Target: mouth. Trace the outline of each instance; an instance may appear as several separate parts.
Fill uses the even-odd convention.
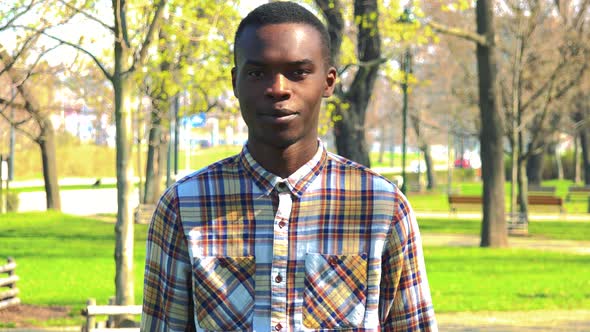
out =
[[[276,109],[270,112],[260,114],[260,117],[263,121],[278,124],[286,123],[292,120],[298,116],[298,112],[293,111],[285,109]]]

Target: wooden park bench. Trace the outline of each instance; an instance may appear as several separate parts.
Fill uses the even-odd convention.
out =
[[[541,186],[529,185],[528,188],[528,196],[554,196],[556,191],[556,187],[554,186]]]
[[[561,197],[553,196],[528,196],[528,202],[529,206],[534,206],[547,207],[551,208],[554,207],[558,208],[560,213],[565,213],[564,201]]]
[[[566,200],[567,202],[574,201],[588,201],[590,198],[590,186],[581,187],[577,186],[570,186],[568,189],[568,194],[567,192]]]
[[[109,299],[109,305],[96,305],[96,299],[88,299],[86,307],[82,309],[81,314],[86,317],[86,323],[82,328],[82,332],[139,332],[140,330],[137,323],[131,321],[127,321],[119,327],[115,327],[115,316],[134,316],[141,315],[142,309],[142,305],[115,305],[114,296]],[[107,322],[103,321],[97,322],[97,316],[104,316],[108,316]]]
[[[9,257],[7,260],[7,264],[3,265],[0,265],[0,309],[6,308],[8,307],[17,305],[21,302],[18,296],[20,290],[16,287],[16,283],[20,278],[15,274],[15,270],[17,265],[13,258]],[[1,276],[6,273],[7,274],[6,278]]]
[[[149,224],[151,220],[153,214],[156,208],[156,204],[139,204],[137,208],[135,209],[134,214],[134,222],[137,224]]]
[[[529,206],[554,207],[559,208],[560,213],[565,213],[564,203],[563,199],[560,197],[544,195],[545,196],[528,196],[528,202]],[[448,198],[449,207],[451,212],[456,212],[458,206],[475,206],[473,205],[481,206],[483,203],[483,198],[480,196],[471,196],[453,195],[449,195]]]
[[[457,212],[457,206],[481,206],[483,203],[483,199],[481,196],[469,195],[448,195],[448,200],[450,212]]]

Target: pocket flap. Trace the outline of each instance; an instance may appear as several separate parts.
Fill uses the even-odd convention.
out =
[[[195,309],[199,326],[204,329],[216,331],[231,331],[249,329],[252,323],[255,291],[255,284],[254,279],[256,267],[254,256],[246,256],[244,257],[198,257],[193,260],[193,279],[195,298]]]

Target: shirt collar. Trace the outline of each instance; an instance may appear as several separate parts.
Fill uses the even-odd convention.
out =
[[[293,195],[300,197],[320,173],[326,164],[328,154],[325,145],[318,139],[318,149],[314,156],[305,164],[288,177],[284,179],[266,170],[254,159],[245,144],[238,157],[246,172],[263,192],[268,196],[279,182],[286,183],[289,189]]]

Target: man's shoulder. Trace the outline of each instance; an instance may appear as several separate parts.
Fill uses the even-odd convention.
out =
[[[339,169],[344,172],[345,176],[357,177],[370,180],[375,185],[387,191],[394,191],[398,190],[391,180],[378,173],[366,166],[334,153],[328,152],[328,161],[331,165],[331,169]]]
[[[175,182],[174,186],[182,186],[188,183],[204,181],[209,181],[222,180],[224,176],[229,176],[232,174],[237,174],[239,169],[239,154],[238,154],[225,158],[185,175]]]

